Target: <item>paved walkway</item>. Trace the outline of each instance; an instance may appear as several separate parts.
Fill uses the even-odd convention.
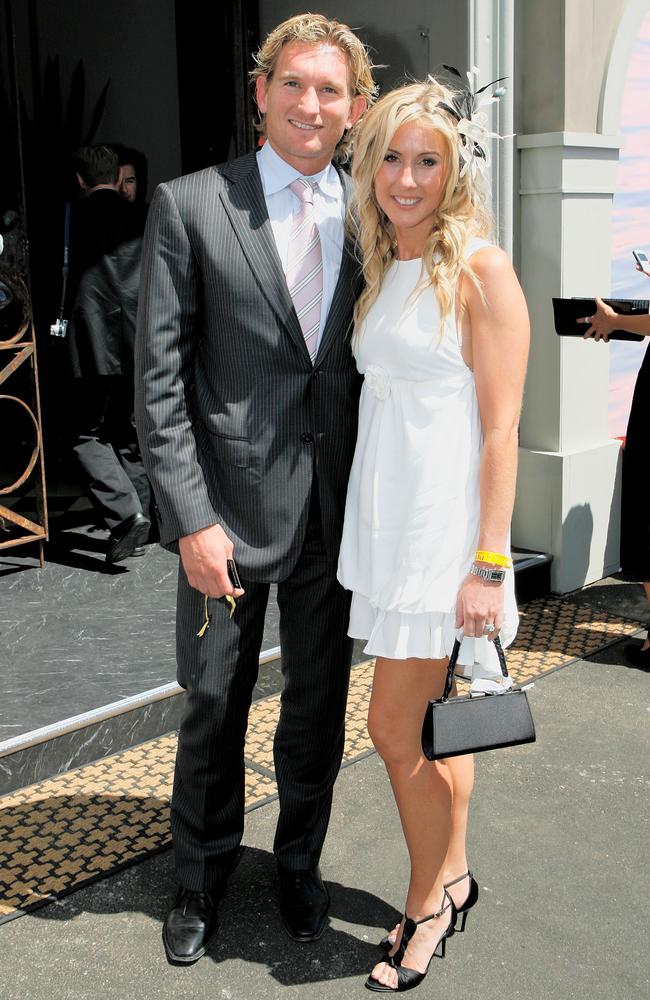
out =
[[[481,1000],[601,1000],[635,1000],[650,993],[650,972],[646,940],[649,892],[647,855],[650,770],[650,680],[647,673],[624,666],[621,642],[586,660],[575,662],[538,681],[530,696],[538,728],[538,742],[533,746],[483,755],[479,762],[471,830],[471,863],[481,885],[481,902],[471,916],[466,933],[451,940],[446,961],[435,961],[418,995]],[[272,801],[247,815],[246,852],[221,909],[222,932],[214,951],[190,969],[168,967],[160,944],[160,927],[174,883],[169,851],[0,927],[0,995],[3,1000],[183,1000],[253,1000],[305,998],[336,1000],[365,995],[362,981],[378,954],[374,944],[402,907],[407,866],[399,825],[381,761],[373,754],[350,764],[340,775],[322,869],[332,895],[331,926],[318,944],[300,947],[285,937],[277,922],[272,844],[277,805]],[[584,598],[625,610],[623,589],[602,586]],[[631,591],[635,618],[641,609],[636,591]]]

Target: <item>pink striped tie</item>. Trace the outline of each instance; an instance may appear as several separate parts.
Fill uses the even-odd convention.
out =
[[[300,201],[300,206],[294,214],[289,242],[286,277],[287,285],[295,307],[312,363],[315,359],[317,351],[323,289],[323,267],[321,243],[314,216],[314,183],[304,178],[299,178],[288,186]]]

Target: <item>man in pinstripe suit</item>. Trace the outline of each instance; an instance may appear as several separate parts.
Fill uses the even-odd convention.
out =
[[[238,856],[244,821],[244,737],[257,669],[270,582],[277,582],[284,687],[273,751],[281,811],[274,844],[280,879],[280,908],[284,927],[296,941],[315,940],[325,928],[329,901],[318,867],[342,751],[352,641],[347,636],[349,600],[335,579],[347,480],[355,442],[359,380],[349,348],[351,312],[359,284],[358,268],[343,229],[349,181],[330,161],[336,147],[372,98],[374,87],[366,50],[348,27],[312,14],[290,18],[271,33],[258,52],[253,77],[267,141],[258,153],[159,186],[152,203],[145,241],[137,342],[136,409],[143,456],[156,494],[162,543],[180,550],[177,619],[178,680],[187,690],[187,706],[180,733],[172,805],[172,831],[180,892],[163,928],[164,947],[171,962],[191,963],[203,955],[217,931],[217,904]],[[316,263],[299,283],[318,315],[308,331],[291,272],[297,245],[308,231]],[[227,560],[235,558],[243,586],[237,588],[228,575]],[[232,617],[225,595],[237,601]]]

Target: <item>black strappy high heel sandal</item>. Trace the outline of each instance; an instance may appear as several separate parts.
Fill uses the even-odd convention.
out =
[[[470,870],[446,884],[445,890],[469,877],[470,881],[470,886],[468,895],[465,901],[461,905],[456,908],[457,915],[462,917],[460,925],[455,928],[457,932],[464,932],[467,921],[468,913],[478,901],[479,893],[479,887]]]
[[[383,951],[389,951],[394,946],[396,939],[391,939],[390,934],[386,934],[381,940],[377,946]],[[404,915],[401,915],[399,923],[400,925],[405,918]]]
[[[446,953],[446,940],[453,935],[457,916],[456,908],[445,888],[443,899],[443,904],[439,911],[417,921],[413,920],[405,915],[404,922],[400,944],[395,954],[385,959],[388,964],[397,971],[397,986],[393,988],[384,985],[369,975],[365,983],[367,989],[377,992],[401,992],[415,988],[423,981],[427,974],[433,957],[439,957],[444,958]],[[447,927],[439,939],[423,973],[406,967],[401,964],[410,941],[413,937],[419,925],[442,916],[447,910],[451,910],[450,921]]]
[[[443,888],[447,889],[459,883],[464,879],[470,877],[470,887],[468,896],[462,905],[458,906],[456,909],[458,916],[462,915],[460,926],[455,928],[457,932],[464,932],[467,921],[468,911],[477,903],[479,895],[479,886],[471,871],[469,869],[467,872],[446,884]],[[388,934],[383,937],[379,943],[379,948],[384,951],[389,951],[395,943]],[[405,918],[402,916],[399,923]]]

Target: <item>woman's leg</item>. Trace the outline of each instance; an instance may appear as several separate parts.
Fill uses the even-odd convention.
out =
[[[421,751],[421,728],[427,702],[441,692],[447,661],[429,661],[420,659],[392,660],[377,658],[368,718],[369,731],[374,744],[385,763],[397,805],[410,858],[411,874],[405,906],[405,913],[416,921],[440,910],[444,895],[445,864],[449,849],[451,827],[452,793],[449,768],[443,764],[427,762]],[[402,963],[407,968],[424,971],[439,939],[449,924],[451,913],[449,909],[441,917],[420,926],[408,947]],[[382,961],[373,970],[372,976],[393,989],[397,982],[396,971]]]
[[[444,865],[444,883],[448,884],[468,871],[466,844],[469,804],[474,782],[474,757],[470,754],[447,759],[445,763],[452,793],[451,822],[449,845]],[[469,877],[449,887],[448,891],[456,906],[460,907],[467,899],[470,888]]]
[[[469,868],[466,850],[466,845],[469,805],[474,783],[474,756],[470,754],[447,759],[441,769],[442,777],[448,782],[451,794],[451,807],[449,844],[444,864],[443,878],[446,885],[465,873]],[[470,883],[469,877],[448,887],[449,894],[457,907],[461,907],[469,895]],[[444,671],[435,670],[430,698],[441,697],[444,681]],[[389,935],[389,941],[393,941],[399,928],[399,924]],[[451,694],[456,695],[455,683]],[[424,661],[413,661],[420,664]]]

